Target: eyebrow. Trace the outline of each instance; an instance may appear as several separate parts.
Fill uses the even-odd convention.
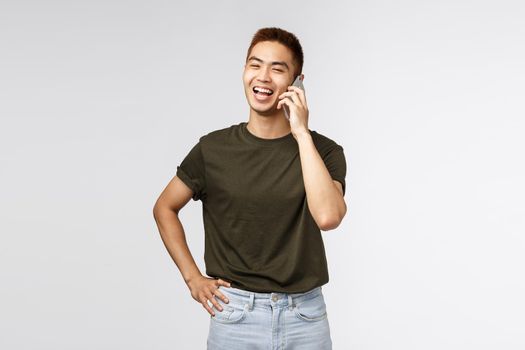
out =
[[[282,61],[275,61],[271,62],[271,65],[279,65],[284,66],[288,71],[289,69],[289,67],[286,62]],[[264,63],[264,61],[259,58],[255,56],[251,56],[248,60],[248,61],[253,60],[255,60],[259,62]]]

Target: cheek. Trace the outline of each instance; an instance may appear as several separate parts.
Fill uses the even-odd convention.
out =
[[[248,70],[243,72],[243,78],[245,81],[249,81],[253,79],[256,75],[253,71],[250,71]]]
[[[244,76],[243,78],[243,82],[246,88],[249,88],[252,83],[253,79],[252,77],[248,76]]]

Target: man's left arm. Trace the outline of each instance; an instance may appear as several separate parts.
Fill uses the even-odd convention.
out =
[[[346,213],[347,209],[343,196],[343,191],[342,184],[332,178],[314,143],[308,127],[308,117],[309,113],[304,90],[293,85],[288,87],[288,91],[282,93],[279,97],[277,108],[281,109],[283,104],[287,105],[290,111],[290,116],[289,120],[292,134],[298,143],[301,165],[307,200],[308,207],[313,218],[321,230],[325,231],[334,229],[338,227]]]
[[[299,147],[300,159],[308,206],[311,214],[320,229],[324,231],[332,230],[338,227],[346,213],[347,209],[343,194],[342,184],[338,180],[333,180],[314,143],[311,135],[308,131],[297,135],[296,139]]]

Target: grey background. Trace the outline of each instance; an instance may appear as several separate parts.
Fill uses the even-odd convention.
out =
[[[524,349],[525,282],[523,276],[525,239],[524,160],[525,5],[518,1],[438,1],[266,2],[87,1],[0,1],[0,192],[0,349],[205,349],[210,314],[194,300],[163,245],[152,216],[152,206],[180,162],[202,134],[249,119],[241,78],[245,55],[252,36],[259,27],[278,26],[297,34],[305,51],[304,81],[310,113],[310,126],[344,146],[348,164],[347,217],[338,229],[324,233],[331,281],[323,287],[335,349]],[[191,201],[181,214],[189,246],[204,274],[201,203]]]

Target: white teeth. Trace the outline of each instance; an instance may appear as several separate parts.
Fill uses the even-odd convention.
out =
[[[253,89],[260,92],[262,92],[270,94],[272,93],[272,90],[262,88],[256,87]]]

